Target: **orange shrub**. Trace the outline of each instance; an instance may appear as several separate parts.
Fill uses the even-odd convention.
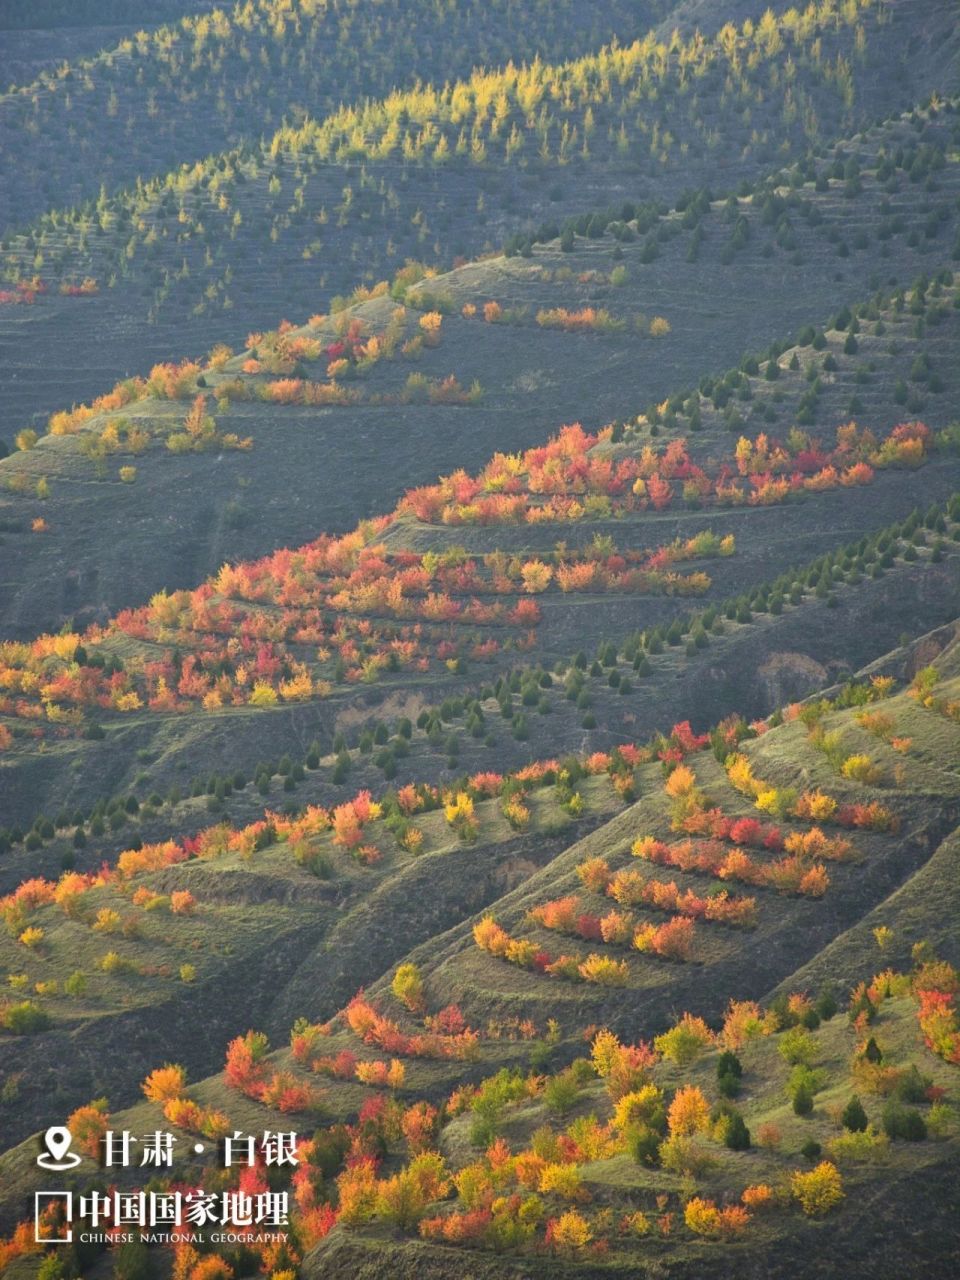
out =
[[[476,944],[493,955],[500,957],[505,957],[510,940],[509,935],[490,917],[486,917],[473,927],[473,933]]]
[[[580,907],[578,898],[572,895],[545,903],[532,909],[529,913],[531,919],[545,928],[570,934],[577,933],[577,924]]]
[[[673,770],[666,781],[664,789],[670,798],[678,798],[689,794],[695,786],[696,779],[692,769],[685,765],[679,764]]]
[[[142,1090],[147,1099],[154,1102],[164,1102],[170,1099],[181,1097],[186,1089],[187,1081],[186,1071],[181,1065],[168,1063],[150,1073],[143,1083]]]
[[[692,957],[695,928],[693,920],[680,916],[676,916],[656,929],[651,940],[651,947],[654,952],[664,958],[679,961],[687,961]]]
[[[145,844],[138,850],[127,850],[120,853],[117,862],[117,869],[120,875],[127,878],[147,872],[159,870],[167,866],[183,861],[187,858],[187,852],[172,840],[159,844]]]
[[[167,1100],[164,1105],[163,1112],[165,1118],[170,1124],[189,1131],[200,1132],[204,1119],[204,1113],[200,1105],[191,1099],[184,1097],[175,1097]]]
[[[710,1106],[703,1092],[697,1086],[686,1086],[677,1090],[668,1110],[668,1124],[671,1135],[689,1136],[706,1131],[710,1122]]]
[[[617,960],[594,953],[588,956],[578,967],[580,975],[586,981],[606,986],[622,986],[626,984],[629,978],[629,969],[625,960]]]
[[[606,891],[611,879],[611,872],[609,866],[605,860],[599,857],[595,857],[580,864],[577,868],[577,874],[586,888],[594,893],[602,893]]]
[[[100,1154],[100,1144],[109,1126],[109,1117],[106,1099],[99,1099],[94,1102],[76,1109],[68,1118],[67,1126],[80,1151],[92,1159],[97,1159]]]
[[[756,1129],[756,1139],[757,1145],[763,1148],[773,1150],[778,1148],[782,1140],[782,1133],[778,1125],[772,1122],[765,1122]]]
[[[772,1207],[774,1200],[772,1188],[768,1185],[760,1183],[749,1186],[743,1191],[741,1198],[743,1205],[752,1212]]]

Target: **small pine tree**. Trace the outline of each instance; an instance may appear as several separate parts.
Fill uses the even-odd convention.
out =
[[[843,1126],[851,1132],[864,1132],[868,1125],[868,1117],[857,1095],[853,1095],[845,1107],[841,1118]]]
[[[863,1058],[872,1063],[877,1064],[882,1061],[883,1056],[875,1037],[871,1036],[866,1045],[863,1052]]]
[[[729,1149],[736,1151],[747,1150],[751,1145],[750,1132],[742,1116],[737,1110],[729,1115],[724,1134],[724,1145]]]
[[[800,1149],[800,1154],[811,1163],[819,1158],[822,1152],[821,1144],[814,1139],[808,1138],[802,1145]]]
[[[808,1116],[813,1110],[813,1096],[809,1088],[806,1084],[801,1084],[795,1091],[793,1095],[792,1104],[794,1113],[799,1116]]]
[[[820,993],[815,1003],[816,1012],[823,1021],[827,1021],[836,1014],[838,1007],[836,995],[832,987],[826,986]]]

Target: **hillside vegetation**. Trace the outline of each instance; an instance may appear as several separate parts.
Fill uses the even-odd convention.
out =
[[[810,4],[509,0],[242,0],[234,4],[8,4],[0,69],[0,556],[0,1272],[14,1280],[522,1280],[665,1277],[681,1280],[922,1280],[957,1273],[960,1115],[960,619],[960,90],[955,6],[943,0],[820,0]],[[185,1197],[189,1239],[60,1238],[64,1213],[37,1158],[39,1133],[66,1124],[82,1162],[65,1180],[74,1193],[152,1190]],[[174,1136],[172,1164],[117,1166],[108,1134]],[[227,1161],[226,1138],[262,1134],[248,1168]],[[274,1206],[280,1237],[244,1225]],[[283,1160],[266,1139],[295,1135]]]
[[[6,304],[0,303],[0,342],[17,375],[4,387],[3,414],[35,427],[34,416],[96,395],[105,383],[135,373],[148,360],[193,357],[224,341],[237,345],[236,315],[251,329],[275,324],[279,315],[328,311],[332,299],[395,273],[409,257],[446,268],[459,257],[500,249],[507,239],[625,202],[673,205],[684,191],[707,185],[723,196],[788,160],[804,160],[868,124],[935,95],[955,93],[955,34],[935,0],[917,0],[909,6],[809,10],[799,18],[724,28],[715,36],[632,33],[632,39],[570,61],[541,61],[430,82],[279,128],[273,136],[117,191],[108,186],[86,204],[48,214],[2,244]],[[57,379],[47,373],[54,350]]]
[[[932,961],[930,940],[895,909],[860,947],[849,1023],[828,986],[815,1001],[797,988],[762,1008],[756,1001],[781,980],[791,989],[791,965],[855,923],[899,884],[926,875],[925,859],[957,822],[958,773],[932,762],[958,759],[953,645],[900,692],[883,676],[788,711],[777,728],[730,718],[707,740],[680,726],[658,744],[590,759],[578,778],[573,760],[549,764],[503,794],[503,813],[515,824],[528,794],[538,797],[523,825],[543,823],[551,792],[608,804],[588,781],[608,774],[626,808],[465,926],[426,944],[330,1022],[323,998],[292,969],[292,1002],[305,1016],[293,1029],[290,1051],[270,1054],[252,1032],[232,1042],[224,1078],[159,1095],[169,1122],[209,1135],[247,1113],[240,1093],[267,1108],[262,1121],[313,1110],[328,1124],[355,1121],[354,1148],[372,1140],[390,1163],[382,1176],[355,1164],[337,1175],[338,1210],[302,1201],[301,1243],[325,1237],[306,1264],[315,1275],[342,1264],[342,1249],[394,1247],[364,1223],[380,1219],[426,1241],[502,1250],[567,1255],[600,1239],[623,1265],[652,1247],[680,1260],[704,1238],[764,1247],[845,1198],[814,1199],[814,1166],[825,1184],[852,1197],[905,1160],[904,1171],[945,1169],[953,1133],[951,1111],[938,1100],[951,1088],[950,1049],[930,1021],[934,990],[950,991],[949,967]],[[201,874],[176,881],[139,869],[131,853],[115,885],[62,880],[55,905],[20,891],[5,907],[41,935],[32,951],[54,985],[57,958],[84,954],[63,930],[105,934],[119,895],[156,914],[150,893],[192,883],[198,891],[174,919],[203,921],[210,940],[227,924],[214,884],[236,880],[234,857],[211,849],[168,861]],[[439,829],[413,788],[397,797],[428,835],[416,858],[462,858],[490,838],[488,802],[450,797]],[[269,881],[277,862],[269,843],[278,833],[302,867],[329,847],[321,810],[274,832],[245,855],[246,874]],[[139,972],[151,973],[149,944],[128,928],[113,948],[108,981],[135,994]],[[870,975],[877,948],[908,952],[914,942],[914,976]],[[361,866],[383,839],[376,810],[362,816]],[[437,1141],[445,1160],[428,1183],[417,1183],[418,1154]],[[390,1167],[422,1189],[399,1210],[388,1187]],[[17,1151],[6,1157],[6,1185],[22,1194],[30,1166]],[[436,1219],[426,1213],[453,1175],[459,1200]],[[490,1208],[490,1189],[519,1186],[515,1207]],[[163,945],[190,955],[189,934],[177,927]],[[591,1028],[592,1064],[571,1062]],[[866,1099],[854,1124],[844,1109],[852,1092]],[[331,854],[350,846],[338,813]],[[78,1018],[91,998],[86,989],[71,996]],[[380,1081],[375,1050],[394,1055]],[[132,1127],[145,1119],[136,1111],[111,1118]],[[640,1018],[651,1039],[630,1048]],[[928,866],[949,863],[948,842]],[[917,1002],[927,1048],[917,1046]],[[445,845],[444,826],[466,851]],[[670,1030],[676,1007],[688,1010]]]
[[[322,114],[347,101],[385,93],[398,85],[468,73],[474,66],[534,57],[559,58],[583,51],[614,35],[632,38],[638,21],[651,24],[667,6],[602,0],[586,9],[568,2],[518,5],[514,0],[449,5],[430,0],[369,6],[354,0],[244,0],[232,6],[180,5],[180,19],[152,29],[134,29],[114,47],[43,73],[34,84],[12,85],[0,99],[0,120],[15,139],[11,175],[20,193],[15,204],[8,186],[0,224],[7,227],[64,200],[94,198],[102,185],[113,188],[245,142],[253,143],[285,119]],[[97,122],[96,150],[85,130],[90,119]],[[151,5],[153,22],[175,15]],[[40,185],[22,180],[39,165]],[[126,18],[102,8],[102,18]]]
[[[493,450],[532,446],[564,422],[581,421],[589,431],[642,415],[681,432],[786,430],[793,412],[802,426],[827,430],[866,414],[874,430],[920,414],[932,425],[948,425],[956,311],[942,266],[956,250],[956,166],[950,148],[953,114],[946,111],[925,119],[892,121],[822,163],[778,173],[747,196],[712,201],[691,193],[674,212],[636,204],[570,222],[561,238],[419,281],[424,268],[402,270],[391,285],[361,291],[353,304],[304,325],[256,332],[238,355],[221,345],[199,361],[158,365],[149,377],[126,380],[84,409],[50,415],[38,447],[33,427],[16,433],[21,452],[0,464],[6,530],[19,551],[2,590],[8,628],[25,636],[73,617],[97,617],[166,585],[187,586],[231,556],[253,556],[312,537],[317,530],[316,506],[296,499],[296,478],[306,468],[318,474],[315,498],[330,532],[343,532],[397,500],[406,488],[432,479],[436,465],[481,467]],[[360,490],[340,483],[353,442],[392,455],[392,467],[374,467]],[[894,250],[902,273],[921,272],[908,291],[873,271],[874,298],[864,299],[859,267]],[[106,534],[105,512],[120,509],[129,534],[120,543]],[[171,523],[170,543],[159,551],[148,531],[157,519]],[[783,356],[800,336],[830,345],[799,352]],[[204,409],[185,433],[182,423],[204,395]],[[705,377],[701,353],[707,343],[717,362]],[[826,337],[838,287],[846,299]],[[779,356],[781,378],[770,381],[770,356]],[[349,444],[337,424],[358,423]],[[57,520],[48,519],[50,493],[59,507]],[[782,340],[769,347],[772,324]],[[731,295],[730,279],[747,281]]]

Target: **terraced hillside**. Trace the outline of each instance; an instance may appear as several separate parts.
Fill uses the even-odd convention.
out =
[[[590,1260],[596,1241],[615,1272],[653,1254],[683,1269],[802,1243],[823,1267],[825,1242],[806,1220],[836,1206],[831,1242],[860,1230],[860,1202],[884,1181],[923,1176],[946,1192],[955,1162],[953,1121],[940,1099],[956,1088],[949,1043],[929,1019],[952,979],[932,949],[956,960],[956,939],[944,913],[901,911],[902,899],[928,904],[931,873],[950,895],[958,803],[956,720],[956,640],[946,636],[938,659],[903,686],[879,674],[754,726],[730,716],[708,740],[682,726],[646,747],[528,770],[511,785],[478,779],[432,814],[425,793],[396,794],[424,841],[413,858],[432,879],[435,907],[468,880],[456,864],[518,843],[517,828],[546,831],[552,813],[581,811],[602,824],[468,922],[418,948],[334,1019],[305,936],[297,962],[275,972],[283,991],[271,1010],[271,1028],[298,1017],[288,1050],[274,1051],[252,1032],[231,1042],[225,1075],[188,1088],[186,1075],[147,1081],[150,1104],[110,1114],[110,1123],[138,1131],[159,1119],[207,1137],[237,1124],[256,1129],[313,1113],[329,1131],[316,1150],[326,1174],[298,1201],[297,1238],[307,1274],[335,1274],[345,1266],[399,1266],[453,1275],[465,1248],[495,1248],[529,1269]],[[20,1061],[125,987],[134,1006],[157,953],[149,914],[175,910],[160,947],[199,959],[193,970],[236,961],[198,955],[188,938],[202,921],[208,949],[226,923],[238,876],[267,886],[322,857],[338,882],[349,865],[399,875],[411,853],[387,851],[388,836],[376,811],[357,813],[360,857],[345,859],[345,820],[328,826],[319,810],[249,846],[165,856],[169,870],[150,870],[146,850],[106,884],[62,880],[55,902],[18,894],[21,923],[36,931],[23,987],[40,965],[48,983],[102,934],[125,901],[140,910],[145,930],[111,942],[115,959],[65,1006],[48,995],[53,1031],[19,1040]],[[805,996],[790,975],[831,940],[846,951],[842,977],[855,982],[850,1020],[836,1012],[839,991]],[[5,1211],[35,1183],[29,1146],[4,1156]],[[373,891],[364,925],[343,918],[350,931],[378,929],[378,902],[417,901]],[[382,1163],[339,1165],[349,1142],[356,1153],[373,1148]],[[950,1258],[949,1234],[927,1240],[925,1258]],[[23,1072],[21,1112],[29,1116],[35,1068]],[[816,1199],[812,1169],[840,1195]],[[391,1175],[419,1186],[394,1200]],[[845,1109],[852,1092],[862,1096],[863,1122]],[[519,1192],[491,1208],[486,1188]],[[129,1101],[139,1058],[118,1090]],[[889,966],[911,962],[915,972],[896,978]],[[444,1164],[416,1155],[436,1144]],[[862,918],[884,922],[863,938]],[[483,787],[500,789],[500,801],[483,800]]]
[[[102,859],[135,844],[189,836],[224,817],[239,825],[261,819],[263,806],[335,805],[355,789],[380,791],[430,776],[454,785],[458,776],[525,765],[546,733],[553,749],[602,751],[691,713],[717,721],[735,706],[752,718],[853,671],[856,662],[915,627],[939,621],[956,593],[956,559],[937,531],[951,527],[934,505],[922,521],[917,515],[860,543],[852,544],[740,597],[629,636],[622,648],[605,640],[592,664],[583,649],[549,669],[524,661],[479,687],[455,675],[364,703],[343,695],[312,708],[295,702],[194,716],[133,716],[79,740],[57,735],[32,752],[22,738],[6,756],[4,802],[11,826],[0,834],[6,858],[0,884],[9,890],[37,873],[50,876],[63,867],[94,872]]]
[[[956,929],[960,840],[960,83],[955,5],[943,0],[818,0],[805,8],[751,1],[242,0],[234,6],[13,0],[0,19],[0,148],[0,796],[0,1273],[14,1280],[632,1279],[850,1280],[952,1276],[960,1267],[960,938]],[[78,1195],[74,1225],[116,1191],[106,1231],[65,1242],[51,1176]],[[38,1133],[66,1124],[81,1164],[54,1176],[37,1164]],[[143,1186],[183,1238],[134,1229]],[[123,1161],[109,1136],[123,1130],[174,1153]]]
[[[336,938],[356,937],[329,989],[327,1010],[350,994],[345,986],[384,958],[384,938],[354,932],[353,895],[359,920],[369,920],[366,882],[303,850],[276,875],[250,877],[242,866],[265,804],[351,806],[345,797],[434,777],[455,789],[458,779],[526,765],[546,732],[553,750],[608,751],[690,711],[695,690],[700,723],[741,705],[752,716],[816,687],[838,663],[865,660],[907,628],[944,622],[956,593],[956,501],[857,539],[919,496],[947,495],[954,480],[953,434],[905,423],[885,440],[851,426],[837,433],[833,450],[797,428],[782,445],[765,433],[734,438],[728,395],[761,425],[778,416],[819,422],[861,387],[888,423],[899,415],[897,380],[886,374],[877,388],[862,356],[885,353],[907,376],[908,396],[941,395],[938,371],[949,366],[925,335],[948,335],[955,311],[950,273],[836,316],[836,326],[733,372],[591,437],[571,428],[546,447],[495,459],[475,481],[466,474],[409,493],[395,513],[344,539],[321,539],[298,561],[283,553],[258,565],[225,570],[201,592],[163,595],[101,632],[7,648],[5,807],[22,827],[5,833],[7,888],[68,866],[68,884],[85,894],[104,856],[142,848],[220,856],[229,848],[209,814],[249,828],[227,864],[238,868],[225,895],[206,878],[165,874],[138,898],[146,920],[184,894],[183,928],[135,926],[116,900],[93,933],[118,935],[93,962],[104,975],[92,988],[55,964],[40,985],[57,999],[80,983],[67,1010],[72,1044],[98,1044],[111,1022],[143,1042],[138,1071],[172,1016],[213,1018],[241,963],[259,970],[266,938],[277,958],[321,938],[346,907],[348,923]],[[494,820],[504,849],[491,861],[484,838],[473,892],[489,900],[505,878],[528,876],[572,820],[594,826],[610,802],[583,788],[576,806],[534,811],[548,842],[510,837],[509,818]],[[450,320],[495,335],[526,320],[498,302],[461,290],[459,273],[409,289],[415,337],[431,355]],[[263,374],[312,332],[287,330],[206,377],[213,397],[227,384],[279,386],[293,399],[309,384]],[[373,898],[416,900],[419,850],[443,853],[445,826],[438,816]],[[308,916],[295,909],[265,933],[254,906],[301,899],[297,879],[321,876]],[[478,904],[457,894],[447,908],[433,902],[402,936],[426,938]],[[209,930],[195,927],[195,903],[207,895],[204,924],[229,929],[237,940],[207,956]],[[275,1027],[296,999],[278,1000],[272,965],[263,985],[265,1018]],[[13,1073],[44,1082],[28,1042]],[[532,273],[528,260],[514,258],[500,266],[502,281]],[[21,463],[77,438],[52,436],[21,456]],[[101,437],[108,420],[77,421],[81,438]],[[833,548],[846,535],[851,545],[800,567],[797,558]],[[582,335],[578,342],[617,340],[616,325]],[[784,501],[792,516],[790,540],[777,543]],[[139,996],[123,988],[137,972],[151,980]],[[406,575],[399,596],[383,593],[397,568]],[[229,634],[250,635],[248,667]],[[373,702],[365,712],[355,691],[372,681]],[[538,263],[532,270],[535,288],[554,284]],[[182,967],[168,957],[178,946],[195,954]],[[405,816],[393,837],[412,841]],[[573,651],[597,643],[595,662]],[[143,463],[163,466],[167,449]],[[228,767],[209,776],[211,758]]]
[[[620,642],[642,622],[679,641],[691,598],[708,597],[715,617],[719,600],[734,598],[732,618],[756,601],[802,599],[803,581],[794,578],[800,547],[811,556],[875,528],[878,511],[905,518],[919,497],[948,499],[955,481],[954,432],[906,421],[884,438],[852,423],[838,429],[832,446],[798,428],[781,444],[762,432],[717,456],[708,436],[689,447],[681,436],[658,448],[657,437],[608,428],[594,437],[575,427],[523,455],[497,455],[476,478],[464,472],[407,494],[395,512],[338,539],[325,536],[296,552],[283,551],[255,564],[228,565],[195,592],[158,593],[146,607],[124,611],[108,626],[3,647],[7,745],[29,771],[32,743],[102,737],[101,720],[119,727],[188,716],[217,725],[243,711],[235,733],[250,715],[306,704],[354,700],[357,686],[376,686],[383,696],[406,689],[413,693],[476,665],[497,671],[525,652],[551,664],[585,643]],[[843,572],[861,581],[868,543],[864,538],[845,559]],[[935,517],[934,560],[943,562],[949,531],[942,514]],[[777,537],[785,504],[792,514],[790,538]],[[331,742],[334,720],[321,712],[323,744]],[[949,598],[933,596],[930,608],[949,609]],[[761,593],[760,584],[780,575],[778,584]]]
[[[0,349],[12,368],[0,401],[5,420],[25,426],[66,403],[85,400],[152,360],[193,357],[222,341],[237,345],[236,316],[249,330],[275,323],[278,315],[326,311],[334,297],[392,275],[408,257],[446,268],[460,257],[500,249],[507,239],[627,201],[672,206],[689,189],[704,186],[724,194],[790,160],[802,161],[874,121],[937,95],[956,93],[955,33],[939,0],[916,0],[912,4],[857,10],[755,30],[751,24],[709,37],[644,37],[568,62],[477,73],[459,83],[423,87],[283,128],[261,145],[244,147],[77,207],[51,213],[4,241]],[[725,139],[723,164],[716,163],[721,138]]]
[[[161,22],[216,6],[212,0],[192,5],[174,0],[168,5],[159,5],[146,0],[109,6],[99,2],[92,4],[56,3],[45,6],[13,0],[0,12],[0,31],[4,32],[0,46],[0,86],[10,93],[17,87],[35,82],[45,73],[54,74],[67,58],[74,60],[95,55],[106,48],[111,48],[140,29],[150,30]],[[66,17],[71,25],[61,27]]]
[[[236,767],[249,772],[262,755],[262,719],[275,723],[277,756],[316,740],[325,754],[345,726],[357,723],[356,692],[403,712],[455,693],[467,673],[473,698],[526,653],[547,668],[592,645],[619,644],[642,628],[674,643],[712,627],[722,600],[731,620],[774,598],[796,604],[824,575],[814,558],[850,539],[841,572],[854,583],[847,629],[832,623],[804,638],[796,679],[820,681],[825,661],[858,665],[912,626],[937,626],[950,614],[951,537],[943,515],[932,517],[930,560],[909,546],[903,575],[912,585],[899,604],[864,571],[879,558],[892,567],[896,548],[863,539],[932,498],[947,500],[955,487],[955,430],[906,421],[883,433],[904,411],[949,421],[950,344],[956,310],[951,272],[838,313],[827,332],[809,327],[792,347],[774,344],[761,364],[756,359],[590,436],[577,426],[523,455],[499,454],[474,478],[464,471],[408,493],[391,515],[251,565],[226,566],[197,591],[165,593],[88,632],[4,649],[9,764],[3,789],[16,822],[31,821],[39,808],[90,806],[88,776],[124,791],[136,775],[131,748],[165,758],[159,788],[166,791],[229,728]],[[93,489],[138,493],[141,481],[176,464],[180,486],[211,443],[216,457],[231,441],[209,412],[210,400],[233,407],[264,397],[305,421],[304,400],[340,399],[328,412],[354,415],[361,396],[391,406],[427,399],[445,415],[478,413],[471,383],[402,372],[403,348],[442,360],[449,326],[509,348],[513,327],[601,354],[606,343],[669,346],[673,333],[644,338],[619,314],[603,309],[539,308],[535,319],[471,289],[471,268],[456,274],[409,287],[405,309],[379,298],[337,318],[324,338],[324,325],[263,335],[253,350],[206,369],[161,367],[143,387],[118,389],[131,406],[63,416],[52,434],[5,464],[22,491],[9,504],[24,513],[10,540],[39,554],[18,560],[31,594],[38,593],[44,559],[62,573],[63,549],[78,525],[49,528],[38,490],[51,484],[43,458],[62,460]],[[517,258],[502,263],[499,297],[518,282],[545,303],[558,282],[550,270]],[[303,359],[327,362],[327,381],[277,376]],[[118,578],[118,554],[140,573],[139,547],[122,543],[103,569]],[[106,456],[131,450],[140,454],[105,485]],[[175,400],[150,399],[150,393],[191,396],[204,383],[184,420]],[[839,423],[869,407],[878,429]],[[694,630],[690,598],[700,598],[710,617]],[[73,763],[67,775],[47,746],[59,741]],[[235,432],[230,457],[258,459]],[[856,620],[869,617],[878,631],[858,642]],[[779,414],[797,423],[777,440]],[[756,710],[770,710],[770,689],[763,689]],[[723,687],[733,664],[707,685]],[[152,416],[130,420],[140,405]]]
[[[636,205],[571,225],[562,238],[420,281],[411,267],[361,301],[295,328],[252,335],[241,354],[216,347],[209,358],[121,385],[86,411],[53,414],[36,448],[33,429],[17,435],[22,451],[0,464],[4,523],[18,554],[4,575],[2,603],[8,629],[25,636],[74,616],[98,618],[165,585],[188,586],[230,556],[249,556],[310,538],[319,525],[339,533],[397,500],[405,488],[432,479],[436,465],[480,467],[493,450],[532,445],[565,421],[581,421],[592,431],[613,420],[632,423],[639,410],[660,429],[700,430],[705,443],[719,430],[786,429],[792,411],[801,425],[828,429],[865,414],[878,429],[920,413],[933,425],[948,425],[956,295],[940,270],[955,248],[957,167],[951,157],[952,113],[941,113],[919,123],[898,119],[815,167],[780,174],[745,198],[712,201],[692,196],[671,214]],[[394,465],[372,467],[360,490],[340,482],[351,452],[392,455]],[[790,352],[798,337],[816,341],[841,290],[830,349]],[[900,275],[869,274],[876,296],[865,301],[862,271],[896,250]],[[198,394],[207,396],[203,428],[185,441],[182,420]],[[130,533],[119,543],[109,534],[104,512],[120,509]],[[318,476],[311,500],[297,497],[297,479],[306,469]],[[161,554],[149,531],[159,519],[171,528]],[[757,353],[718,383],[717,373],[744,357],[744,347]],[[920,271],[909,294],[888,284]],[[717,364],[705,379],[701,352],[707,346]],[[779,355],[781,378],[770,382],[769,355]],[[51,492],[59,508],[56,520],[47,519]],[[790,337],[769,348],[771,330]],[[44,521],[42,538],[30,532],[35,520]],[[709,393],[690,398],[698,380]],[[338,424],[354,424],[346,441]],[[731,296],[730,279],[746,282]]]
[[[30,84],[12,85],[0,99],[0,121],[10,136],[11,166],[0,221],[5,228],[61,202],[95,197],[103,183],[110,189],[262,136],[273,125],[311,113],[321,115],[346,101],[384,94],[397,85],[467,73],[475,66],[538,56],[554,59],[583,51],[613,36],[631,38],[638,22],[647,27],[667,6],[653,1],[640,6],[605,0],[587,10],[569,3],[519,6],[508,0],[485,5],[381,4],[372,8],[349,0],[321,4],[316,0],[257,0],[232,6],[179,6],[180,15],[153,5],[153,22],[174,19],[160,27],[134,25],[117,44],[91,56],[68,58]],[[84,129],[92,119],[98,122],[98,143],[95,155]],[[39,185],[27,178],[39,160],[43,176]],[[429,29],[430,40],[417,38]]]

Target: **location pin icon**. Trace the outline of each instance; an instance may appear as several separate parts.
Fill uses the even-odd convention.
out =
[[[44,1140],[45,1152],[40,1155],[37,1161],[38,1165],[50,1169],[61,1170],[71,1168],[80,1163],[80,1156],[70,1152],[72,1136],[68,1128],[64,1126],[51,1126],[45,1131]]]

